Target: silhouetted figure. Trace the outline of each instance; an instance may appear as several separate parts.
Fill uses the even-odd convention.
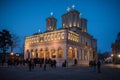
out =
[[[99,60],[97,63],[97,67],[98,73],[101,73],[101,69],[100,71],[101,66],[101,62]]]
[[[25,60],[23,60],[23,66],[25,66]]]
[[[4,64],[5,60],[3,58],[2,60],[2,66],[4,66]]]
[[[53,64],[56,69],[56,60],[53,60]]]
[[[96,61],[94,59],[93,64],[94,70],[96,70]]]
[[[39,60],[40,68],[41,68],[43,63],[42,59]]]
[[[74,60],[74,65],[77,65],[77,59]]]
[[[29,67],[29,71],[31,71],[32,65],[31,60],[29,60],[28,63]]]
[[[34,60],[32,58],[31,63],[32,69],[34,69]]]
[[[62,63],[62,67],[66,67],[66,60]]]
[[[9,58],[7,62],[8,66],[9,67],[11,62]]]
[[[44,71],[46,71],[46,63],[44,63]]]

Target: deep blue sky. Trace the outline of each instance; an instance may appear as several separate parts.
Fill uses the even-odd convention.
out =
[[[111,44],[115,41],[117,33],[120,31],[120,1],[118,0],[0,0],[0,32],[2,29],[6,29],[10,30],[10,32],[19,36],[20,36],[21,40],[21,44],[23,44],[24,38],[26,36],[32,35],[32,34],[37,32],[39,28],[42,32],[44,32],[46,28],[46,24],[45,19],[50,16],[50,12],[52,12],[54,13],[54,17],[56,17],[58,21],[57,24],[57,28],[60,28],[61,26],[61,15],[65,13],[66,13],[66,9],[68,6],[71,7],[73,3],[75,5],[75,9],[82,13],[82,17],[87,18],[88,22],[88,33],[89,33],[95,37],[98,41],[98,50],[102,52],[107,51],[111,51]]]

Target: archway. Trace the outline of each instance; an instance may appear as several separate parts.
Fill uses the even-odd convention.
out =
[[[44,58],[44,52],[42,48],[41,47],[39,57],[42,58]]]
[[[33,49],[31,51],[31,58],[34,58],[35,55]]]
[[[45,50],[45,58],[47,59],[51,58],[50,57],[49,49],[47,47]]]
[[[56,53],[54,52],[56,52],[54,48],[52,48],[51,51],[51,56],[52,58],[56,58]]]
[[[26,51],[27,55],[27,59],[30,59],[30,51],[28,50]]]
[[[58,50],[58,58],[63,58],[63,51],[61,47],[59,47]]]
[[[67,54],[68,58],[68,59],[72,59],[72,47],[69,47],[68,50],[68,56]]]
[[[77,59],[77,48],[74,48],[73,57],[75,59]]]
[[[35,58],[38,58],[38,50],[36,48],[35,53]]]
[[[87,52],[88,52],[85,48],[84,53],[84,58],[87,62],[88,58],[88,56]]]

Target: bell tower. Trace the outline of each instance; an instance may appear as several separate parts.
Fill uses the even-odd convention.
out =
[[[72,5],[72,10],[70,10],[69,6],[67,9],[67,13],[62,15],[62,27],[65,28],[77,27],[80,28],[80,18],[79,20],[80,16],[79,17],[80,13],[76,10],[73,8],[76,6]]]
[[[51,12],[50,15],[51,16],[46,19],[46,29],[47,31],[51,31],[56,30],[57,19],[53,17],[53,12]]]
[[[81,18],[80,20],[81,26],[80,24],[82,31],[83,32],[87,32],[87,19],[83,18]]]

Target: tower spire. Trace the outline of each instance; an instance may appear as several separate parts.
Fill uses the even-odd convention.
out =
[[[57,19],[53,17],[53,12],[50,12],[50,18],[49,16],[46,20],[46,30],[49,31],[56,30]]]

